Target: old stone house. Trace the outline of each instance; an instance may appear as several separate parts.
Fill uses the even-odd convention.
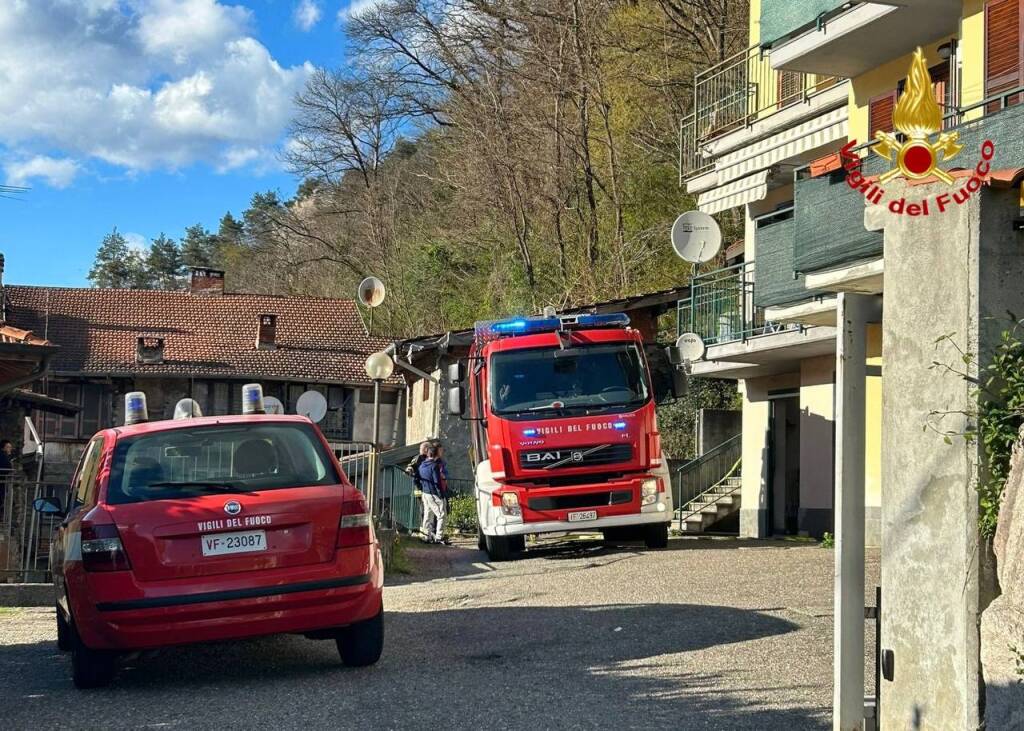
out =
[[[31,331],[59,347],[46,377],[35,384],[35,391],[79,407],[74,414],[33,411],[31,415],[44,442],[48,478],[55,479],[71,470],[85,442],[100,428],[123,423],[123,395],[136,389],[146,392],[151,418],[171,418],[177,400],[191,396],[208,416],[240,412],[242,384],[261,382],[265,395],[279,398],[288,413],[295,413],[298,396],[311,389],[325,396],[329,410],[319,425],[330,441],[372,441],[373,389],[364,369],[366,356],[387,346],[387,341],[369,336],[353,300],[244,294],[224,291],[224,272],[194,270],[190,289],[179,291],[71,288],[3,285],[2,294],[8,324]],[[405,427],[400,415],[405,385],[396,377],[382,386],[380,440],[384,445],[402,443]]]

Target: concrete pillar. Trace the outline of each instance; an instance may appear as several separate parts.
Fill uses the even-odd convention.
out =
[[[835,523],[836,531],[834,605],[834,683],[833,726],[836,731],[861,731],[864,719],[864,623],[865,572],[864,565],[865,525],[865,434],[867,359],[867,324],[880,316],[878,297],[840,292],[838,296],[837,329],[835,417],[836,424],[835,475]]]

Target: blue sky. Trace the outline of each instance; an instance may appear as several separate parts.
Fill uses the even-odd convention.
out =
[[[214,230],[225,211],[240,214],[255,191],[274,190],[290,197],[298,182],[281,167],[277,154],[286,141],[291,99],[314,66],[337,66],[345,63],[341,26],[353,6],[349,0],[3,0],[0,9],[0,183],[30,187],[18,200],[0,199],[0,250],[6,255],[6,283],[83,286],[99,240],[115,226],[139,246],[162,232],[177,239],[189,225],[199,222]],[[373,0],[357,0],[355,8]]]

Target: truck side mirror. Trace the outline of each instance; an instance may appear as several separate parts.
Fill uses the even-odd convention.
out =
[[[672,381],[672,390],[674,398],[678,399],[684,397],[688,392],[688,378],[684,369],[679,366],[673,366]]]
[[[447,394],[447,406],[448,414],[454,416],[463,416],[465,412],[464,388],[460,385],[449,387]]]
[[[449,364],[448,369],[448,378],[449,382],[454,384],[462,382],[465,378],[465,362],[460,360]]]
[[[659,405],[670,402],[679,396],[677,381],[677,370],[671,361],[670,349],[651,345],[645,348],[650,372],[651,385],[655,403]],[[685,390],[685,383],[681,387]]]

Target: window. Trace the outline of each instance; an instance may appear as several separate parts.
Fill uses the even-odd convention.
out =
[[[240,493],[340,483],[332,458],[309,425],[298,423],[262,423],[257,425],[213,425],[181,427],[119,439],[115,447],[108,486],[107,502],[115,504],[196,497],[200,495]]]
[[[58,383],[50,382],[46,394],[81,407],[77,414],[69,416],[47,413],[41,415],[41,433],[44,440],[62,440],[75,441],[89,439],[98,431],[111,425],[109,410],[109,395],[104,386],[98,384]]]
[[[874,139],[877,131],[892,132],[894,128],[893,116],[897,99],[896,89],[869,100],[869,139]]]
[[[989,97],[1024,86],[1024,35],[1021,30],[1024,25],[1024,0],[990,0],[985,7],[985,96]],[[988,105],[987,112],[991,113],[1001,108],[1001,100]],[[1008,104],[1018,104],[1021,100],[1021,94],[1009,97]]]
[[[98,438],[92,440],[84,452],[72,485],[74,506],[88,506],[93,504],[95,497],[97,478],[103,447],[103,438]]]
[[[800,72],[782,70],[778,72],[777,83],[777,107],[781,108],[793,103],[799,99],[803,92],[803,74]]]

